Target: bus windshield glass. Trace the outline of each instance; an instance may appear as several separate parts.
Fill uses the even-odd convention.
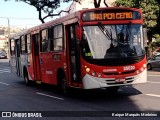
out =
[[[142,29],[142,25],[138,24],[125,24],[121,25],[117,24],[119,25],[103,25],[102,27],[100,26],[84,26],[83,28],[82,47],[82,54],[85,58],[96,59],[106,59],[124,57],[128,57],[139,56],[144,55],[143,44],[143,38]]]

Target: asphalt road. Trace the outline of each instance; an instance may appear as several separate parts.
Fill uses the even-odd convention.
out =
[[[58,120],[61,119],[65,120],[76,119],[95,120],[99,119],[103,120],[131,120],[133,119],[132,115],[137,115],[142,114],[138,111],[150,113],[156,111],[160,111],[160,70],[156,69],[148,72],[148,81],[146,84],[142,84],[131,86],[121,87],[117,94],[113,96],[107,94],[104,90],[82,91],[73,89],[71,93],[67,95],[64,95],[59,92],[55,86],[43,85],[38,85],[34,84],[30,86],[25,86],[22,78],[17,77],[17,75],[11,73],[8,62],[8,60],[0,59],[0,112],[11,112],[11,113],[16,112],[21,114],[13,114],[12,118],[6,117],[9,119],[18,119],[23,120],[28,118],[24,117],[25,115],[28,117],[28,112],[38,112],[37,116],[42,114],[42,118],[30,118],[31,119],[45,119],[43,120],[50,119],[54,119]],[[153,117],[135,117],[133,118],[139,120],[156,120],[160,119],[160,117],[154,117],[158,113],[150,115]],[[4,117],[7,113],[3,113]],[[129,117],[126,117],[128,113]],[[43,117],[47,115],[49,117]],[[130,114],[133,112],[135,114]],[[0,120],[4,118],[1,117]],[[123,115],[126,114],[126,116]]]

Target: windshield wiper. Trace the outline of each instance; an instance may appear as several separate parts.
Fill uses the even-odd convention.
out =
[[[112,33],[110,34],[106,28],[105,29],[104,24],[103,26],[101,22],[98,22],[98,26],[102,32],[107,38],[107,39],[112,40]]]
[[[109,32],[101,22],[98,22],[98,26],[99,28],[102,32],[107,38],[109,40],[111,40],[111,46],[115,46],[114,45],[116,42],[117,41],[113,38],[112,34],[112,30],[110,28],[110,34]]]

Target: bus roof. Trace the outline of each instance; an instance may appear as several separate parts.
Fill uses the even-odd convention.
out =
[[[68,20],[70,20],[76,18],[80,19],[81,15],[82,14],[86,12],[94,11],[99,10],[131,10],[141,12],[141,10],[136,8],[132,8],[120,7],[105,7],[101,8],[96,8],[90,9],[80,10],[68,15],[64,16],[60,18],[55,19],[50,21],[36,26],[28,29],[26,30],[24,30],[15,34],[11,35],[10,38],[11,39],[15,37],[17,37],[23,35],[28,34],[34,31],[41,30],[51,26],[52,25],[54,25],[62,23]]]

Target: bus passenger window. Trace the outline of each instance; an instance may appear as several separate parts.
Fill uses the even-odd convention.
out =
[[[53,43],[53,47],[54,51],[58,51],[63,50],[63,30],[62,25],[57,25],[59,26],[55,26],[53,30],[54,34]]]
[[[14,40],[15,39],[11,40],[10,44],[11,48],[10,47],[11,55],[15,55],[15,45]]]
[[[21,36],[21,54],[27,53],[26,52],[26,41],[25,36]]]
[[[27,53],[31,53],[31,43],[30,34],[28,34],[27,37]]]
[[[43,30],[41,33],[41,52],[45,52],[49,51],[48,40],[48,30]]]
[[[85,57],[90,57],[88,58],[92,57],[91,58],[93,57],[88,44],[86,35],[85,35],[83,31],[82,40],[82,52]]]

